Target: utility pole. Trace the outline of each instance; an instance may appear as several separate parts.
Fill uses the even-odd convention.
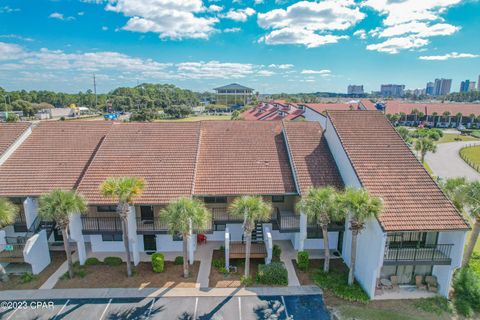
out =
[[[97,99],[96,84],[96,78],[94,73],[93,75],[93,83],[94,87],[95,103],[95,108],[97,108]]]

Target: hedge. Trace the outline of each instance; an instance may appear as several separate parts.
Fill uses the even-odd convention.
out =
[[[122,259],[118,257],[106,257],[103,262],[107,265],[110,266],[118,266],[122,264]]]
[[[257,281],[262,284],[271,285],[288,285],[288,272],[282,262],[273,262],[267,265],[258,265]]]
[[[304,271],[308,270],[309,264],[309,256],[308,252],[305,251],[301,251],[297,253],[297,263],[299,268]]]
[[[155,273],[160,273],[164,271],[164,255],[161,253],[156,252],[151,255],[151,258],[152,268]]]

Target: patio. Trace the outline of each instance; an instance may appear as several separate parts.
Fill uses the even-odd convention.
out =
[[[407,299],[430,298],[435,296],[438,294],[426,290],[418,289],[414,286],[400,286],[395,289],[382,289],[377,292],[373,300],[392,300]]]

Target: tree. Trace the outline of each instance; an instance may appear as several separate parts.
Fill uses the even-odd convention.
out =
[[[368,219],[378,217],[383,207],[382,200],[379,198],[370,196],[368,192],[364,189],[359,189],[348,187],[344,193],[342,200],[350,215],[350,229],[352,233],[350,269],[348,279],[348,284],[353,286],[356,259],[357,239],[359,233],[363,230]]]
[[[240,116],[241,114],[239,110],[234,110],[236,111],[233,111],[231,116],[231,120],[240,120],[243,118]]]
[[[145,187],[145,182],[143,179],[134,177],[109,177],[101,184],[100,189],[104,197],[110,197],[116,201],[118,201],[117,208],[117,213],[121,219],[122,225],[123,240],[126,254],[127,274],[129,277],[132,275],[130,247],[129,240],[127,219],[130,205],[133,205],[135,199],[141,195]]]
[[[0,198],[0,229],[4,228],[5,227],[14,223],[15,219],[19,212],[19,208],[14,204],[4,198]],[[5,271],[5,270],[1,264],[0,265],[0,276],[2,281],[8,281],[8,276]]]
[[[434,143],[431,138],[425,137],[421,137],[415,141],[415,147],[414,145],[415,150],[419,152],[421,156],[421,162],[424,163],[425,157],[428,152],[430,152],[435,153],[437,149],[436,145]]]
[[[245,271],[245,278],[249,277],[251,242],[251,236],[256,223],[259,221],[266,221],[270,218],[272,210],[271,205],[263,201],[262,197],[256,196],[243,196],[235,199],[229,209],[231,214],[238,217],[243,217],[243,229],[246,242]]]
[[[467,266],[469,262],[477,241],[480,233],[480,181],[477,180],[468,184],[465,188],[465,203],[468,208],[468,212],[474,221],[473,229],[471,233],[469,242],[464,255],[462,266]]]
[[[333,221],[339,221],[345,218],[345,211],[339,194],[335,188],[329,186],[322,188],[311,188],[298,204],[298,210],[303,212],[307,215],[308,220],[316,222],[321,227],[323,236],[324,250],[325,259],[324,262],[324,273],[330,272],[329,271],[330,254],[328,236],[328,225]]]
[[[456,178],[451,178],[444,180],[440,181],[439,185],[448,198],[449,198],[458,210],[463,212],[464,208],[465,200],[465,189],[467,182],[464,177],[460,177]]]
[[[409,142],[410,140],[410,132],[407,128],[403,127],[398,127],[397,130],[398,133],[402,138],[405,142]]]
[[[193,113],[193,111],[191,107],[186,105],[173,105],[165,108],[164,111],[169,117],[178,119],[187,117],[189,115]]]
[[[73,278],[74,275],[73,270],[73,264],[70,247],[70,235],[69,228],[70,216],[83,213],[87,211],[87,204],[84,198],[74,191],[68,191],[59,189],[55,189],[49,193],[41,196],[39,202],[39,216],[44,220],[51,220],[56,222],[58,229],[62,231],[65,252],[67,257],[69,278]]]
[[[171,234],[181,234],[183,241],[183,271],[185,279],[189,276],[188,259],[188,242],[190,238],[190,231],[194,228],[197,230],[207,230],[208,222],[211,221],[211,213],[200,200],[183,197],[172,202],[164,209],[163,209],[161,214],[166,218],[168,229]]]

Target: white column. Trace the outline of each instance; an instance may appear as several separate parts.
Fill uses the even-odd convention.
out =
[[[265,240],[265,244],[267,252],[267,257],[265,258],[265,262],[266,264],[270,264],[272,260],[273,246],[272,236],[269,228],[267,227],[264,228]]]
[[[84,265],[86,258],[86,253],[85,242],[84,237],[82,231],[82,223],[80,214],[75,214],[70,216],[69,228],[71,240],[76,241],[77,251],[78,257],[80,265]]]
[[[38,201],[36,198],[28,197],[23,201],[26,223],[27,228],[31,228],[30,227],[33,223],[38,215]]]
[[[136,222],[136,214],[135,207],[133,206],[129,206],[129,210],[127,218],[128,234],[129,235],[130,249],[132,256],[133,262],[135,266],[139,264],[140,260],[138,245],[137,227]]]
[[[193,236],[193,231],[192,222],[190,219],[189,226],[188,247],[188,257],[190,265],[193,265],[194,261],[194,253],[195,249],[194,248],[194,244],[195,240]]]
[[[224,246],[225,250],[225,266],[226,270],[229,270],[229,251],[230,235],[229,230],[227,227],[225,230],[224,242],[225,242]]]
[[[298,251],[303,251],[304,249],[304,243],[307,236],[307,219],[306,215],[302,212],[300,213],[299,230],[300,228],[299,237],[299,246]]]

